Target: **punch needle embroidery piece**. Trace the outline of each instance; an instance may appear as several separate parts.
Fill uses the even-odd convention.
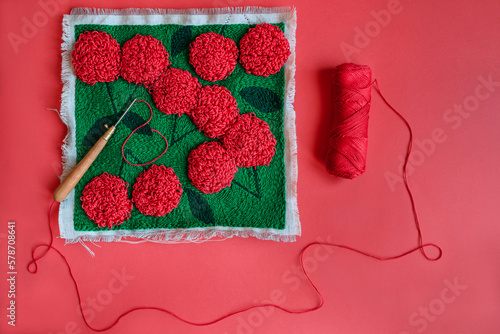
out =
[[[71,243],[88,240],[97,241],[120,241],[131,237],[162,242],[206,241],[212,238],[223,239],[238,236],[277,241],[293,241],[301,233],[296,194],[297,168],[294,99],[295,47],[296,13],[291,8],[257,8],[251,7],[177,11],[149,9],[99,10],[77,8],[64,17],[62,78],[64,85],[61,110],[62,118],[67,121],[69,131],[63,149],[63,178],[82,159],[99,137],[104,124],[113,124],[136,96],[138,101],[122,121],[124,125],[105,146],[59,209],[61,237]],[[126,191],[134,207],[125,223],[96,224],[85,210],[82,196],[86,185],[104,173],[115,176],[132,186]],[[85,64],[83,54],[100,65],[80,74],[76,68]],[[142,103],[148,103],[149,119],[144,112]],[[239,55],[247,57],[245,61],[238,62]]]

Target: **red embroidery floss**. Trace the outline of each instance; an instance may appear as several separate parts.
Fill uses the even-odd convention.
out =
[[[368,123],[371,95],[371,71],[368,66],[346,63],[336,67],[333,74],[334,88],[333,97],[334,103],[334,115],[333,124],[329,139],[329,146],[326,163],[328,172],[333,175],[349,179],[353,179],[359,176],[365,172],[368,136]]]

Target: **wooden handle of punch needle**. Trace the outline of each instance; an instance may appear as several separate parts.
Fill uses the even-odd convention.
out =
[[[73,189],[100,153],[115,130],[114,126],[108,127],[108,129],[105,133],[94,145],[85,156],[76,166],[65,178],[58,187],[55,191],[53,195],[54,200],[58,202],[62,202],[68,195]]]

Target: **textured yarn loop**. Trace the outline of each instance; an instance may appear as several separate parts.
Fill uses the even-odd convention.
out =
[[[165,154],[168,148],[168,142],[164,135],[157,130],[155,129],[150,129],[153,131],[157,133],[164,139],[166,146],[164,151],[158,156],[154,159],[150,161],[145,163],[135,164],[128,161],[124,153],[124,148],[127,142],[135,132],[146,125],[151,121],[153,116],[153,112],[151,107],[148,102],[147,102],[143,100],[136,100],[136,102],[143,102],[149,107],[150,111],[150,118],[143,124],[139,126],[131,132],[124,142],[121,149],[123,159],[129,164],[133,166],[144,166],[152,163],[159,159],[159,158]]]

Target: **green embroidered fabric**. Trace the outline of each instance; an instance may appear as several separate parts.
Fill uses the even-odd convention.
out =
[[[260,166],[256,168],[239,168],[230,187],[226,188],[215,194],[204,194],[192,186],[187,176],[187,158],[190,151],[205,141],[214,140],[204,136],[187,115],[165,115],[156,108],[150,94],[144,86],[135,85],[120,78],[110,83],[96,83],[93,87],[76,79],[75,102],[77,161],[83,158],[88,151],[104,131],[104,124],[112,124],[134,98],[145,100],[152,106],[154,115],[149,125],[136,132],[127,143],[124,152],[130,162],[139,163],[150,161],[164,150],[165,144],[161,136],[151,131],[151,127],[158,130],[167,138],[169,145],[168,152],[154,163],[173,168],[182,185],[183,193],[178,207],[163,217],[144,216],[134,207],[129,220],[118,226],[114,226],[113,230],[198,228],[216,226],[284,229],[286,205],[285,198],[285,172],[284,103],[285,85],[284,68],[276,74],[266,78],[246,73],[239,63],[228,78],[215,82],[209,82],[200,78],[189,63],[189,44],[200,34],[212,31],[234,40],[238,46],[241,38],[254,25],[216,25],[194,26],[168,25],[142,26],[75,25],[75,41],[83,31],[104,31],[110,34],[122,45],[137,34],[150,35],[162,41],[169,54],[172,67],[188,70],[203,85],[217,84],[226,87],[236,99],[241,114],[252,113],[267,122],[277,141],[276,152],[269,166]],[[131,199],[132,187],[138,174],[150,166],[137,167],[126,164],[121,155],[121,146],[131,131],[149,118],[149,110],[144,103],[136,103],[94,163],[75,188],[74,225],[76,231],[89,231],[108,230],[99,227],[85,215],[80,198],[85,185],[95,177],[105,172],[119,176],[129,184],[128,191]],[[278,27],[284,31],[284,24],[280,23]]]

